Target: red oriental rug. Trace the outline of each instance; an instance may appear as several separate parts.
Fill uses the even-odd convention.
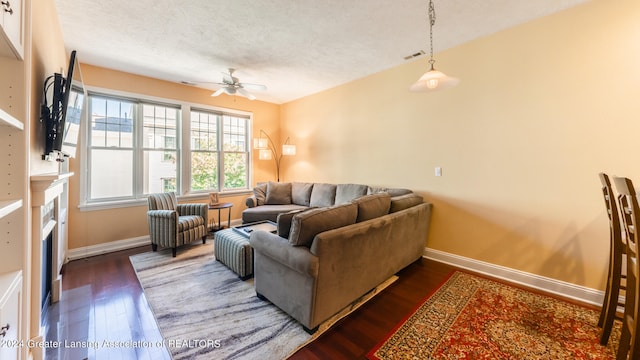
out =
[[[442,286],[426,299],[378,345],[366,355],[370,359],[518,359],[614,359],[620,334],[620,323],[616,322],[608,346],[599,345],[598,311],[589,309],[511,286],[461,272],[454,272]]]

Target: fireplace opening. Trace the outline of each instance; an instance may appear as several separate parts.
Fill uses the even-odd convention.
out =
[[[44,325],[46,320],[49,306],[51,303],[52,279],[53,263],[52,259],[53,253],[53,232],[51,232],[42,243],[42,272],[41,276],[42,282],[41,286],[42,290],[41,307],[41,325]]]

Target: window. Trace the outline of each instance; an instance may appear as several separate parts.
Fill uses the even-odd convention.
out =
[[[208,189],[219,190],[218,179],[218,145],[217,137],[218,131],[219,115],[198,111],[191,111],[191,190],[196,191],[203,191]]]
[[[223,150],[224,154],[223,158],[224,170],[223,190],[230,189],[246,188],[248,185],[248,178],[247,174],[249,153],[247,147],[248,142],[247,125],[246,119],[235,117],[223,116]]]
[[[88,155],[90,159],[89,174],[89,199],[122,198],[128,198],[134,196],[134,153],[133,116],[135,104],[129,101],[96,96],[91,98],[90,105],[90,112],[91,116],[90,125],[89,148]]]
[[[89,93],[90,125],[87,132],[86,172],[87,176],[82,178],[85,189],[83,197],[83,204],[142,199],[149,193],[174,191],[180,194],[247,190],[250,182],[250,149],[248,145],[250,134],[250,115],[203,108],[193,111],[190,106],[162,101],[152,101],[94,93]],[[181,121],[182,116],[190,121]]]
[[[143,187],[143,194],[173,191],[177,191],[177,186],[178,154],[176,141],[179,109],[160,105],[148,104],[141,104],[143,117],[143,147],[142,151],[143,159],[142,171]],[[163,179],[173,179],[172,186],[165,186]]]
[[[247,189],[249,181],[248,165],[249,157],[248,141],[249,135],[248,129],[249,117],[232,116],[228,114],[191,110],[191,191]]]

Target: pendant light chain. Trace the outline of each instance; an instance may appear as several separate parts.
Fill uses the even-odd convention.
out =
[[[435,61],[433,58],[433,27],[435,24],[436,17],[434,3],[433,5],[433,1],[430,0],[429,3],[428,10],[429,22],[430,44],[430,56],[429,65],[430,63],[432,70],[433,68],[433,63],[434,65]]]

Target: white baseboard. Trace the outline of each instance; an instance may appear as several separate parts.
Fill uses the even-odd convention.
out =
[[[148,235],[144,236],[121,240],[72,249],[69,249],[67,253],[67,261],[70,261],[103,254],[119,251],[152,244]]]
[[[425,248],[424,256],[429,259],[445,263],[468,270],[532,288],[593,305],[601,306],[604,298],[604,291],[602,291],[578,285],[517,270],[448,253],[430,248]]]
[[[115,241],[106,243],[87,246],[68,250],[67,253],[67,262],[70,261],[103,254],[124,250],[137,247],[151,245],[149,235]],[[237,226],[242,224],[242,219],[232,219],[230,226]]]

